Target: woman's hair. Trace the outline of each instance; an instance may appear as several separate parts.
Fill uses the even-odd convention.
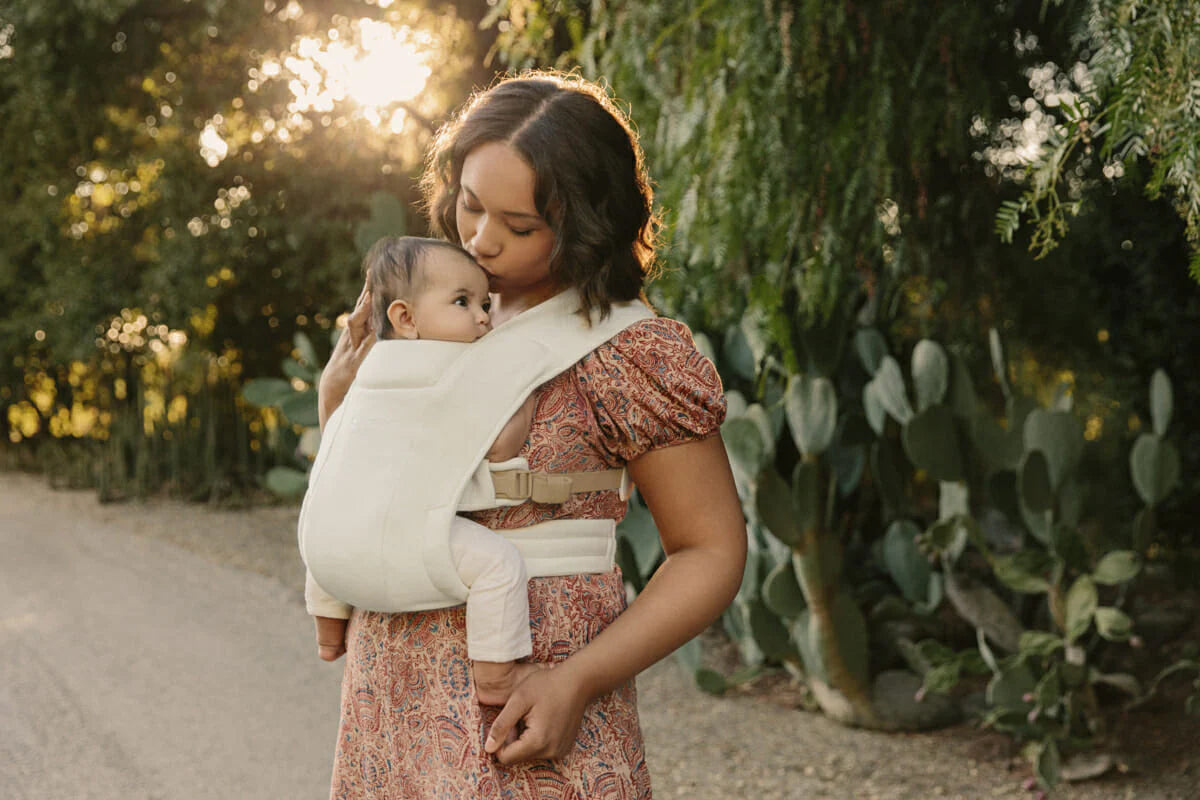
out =
[[[460,242],[456,221],[456,208],[464,160],[478,146],[496,141],[509,145],[529,164],[535,176],[534,201],[538,213],[547,221],[555,236],[550,258],[550,276],[560,285],[578,289],[585,313],[597,309],[606,316],[614,301],[628,301],[642,296],[643,282],[654,272],[657,220],[652,209],[653,194],[645,169],[643,153],[629,121],[602,88],[583,79],[554,72],[533,72],[506,79],[475,95],[457,115],[440,130],[430,153],[421,185],[434,231],[456,243]]]
[[[403,237],[383,237],[374,244],[364,258],[362,266],[367,287],[371,294],[371,326],[379,339],[390,339],[394,333],[386,311],[391,303],[398,299],[410,300],[422,291],[425,277],[426,255],[436,247],[451,251],[474,263],[473,257],[459,245],[444,240],[407,236]]]

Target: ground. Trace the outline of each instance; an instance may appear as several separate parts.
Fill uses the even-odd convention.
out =
[[[637,681],[648,757],[657,797],[683,797],[705,800],[732,798],[817,798],[903,800],[914,798],[1032,798],[1021,786],[1030,773],[1007,738],[968,725],[925,734],[886,734],[845,728],[802,708],[803,689],[783,674],[769,675],[724,697],[708,696],[697,689],[670,659],[645,672]],[[43,478],[12,472],[0,474],[0,508],[16,505],[54,507],[54,516],[71,515],[88,524],[164,541],[228,568],[256,572],[278,582],[301,605],[303,573],[295,548],[296,505],[280,505],[237,510],[163,500],[101,505],[90,491],[51,490]],[[1145,799],[1150,800],[1192,800],[1200,795],[1200,721],[1184,716],[1175,701],[1130,713],[1115,721],[1121,756],[1119,767],[1100,779],[1066,786],[1053,796],[1073,800]]]

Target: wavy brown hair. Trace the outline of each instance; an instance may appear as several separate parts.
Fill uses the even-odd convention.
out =
[[[477,94],[439,132],[429,154],[421,185],[433,229],[440,235],[459,244],[456,209],[464,160],[474,149],[486,143],[499,142],[509,145],[528,163],[535,175],[534,204],[554,233],[554,245],[550,257],[550,275],[560,286],[578,289],[586,313],[596,309],[606,316],[614,302],[643,298],[643,284],[655,271],[655,241],[659,224],[652,207],[653,195],[637,136],[628,119],[602,87],[578,77],[543,70],[505,79]]]

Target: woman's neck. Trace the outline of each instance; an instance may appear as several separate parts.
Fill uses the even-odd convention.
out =
[[[521,313],[534,307],[563,291],[559,288],[551,288],[535,292],[521,293],[512,292],[492,295],[493,302],[490,314],[493,328],[501,325]]]

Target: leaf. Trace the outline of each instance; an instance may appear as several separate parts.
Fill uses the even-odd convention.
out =
[[[398,198],[387,192],[377,191],[370,197],[370,217],[359,224],[355,232],[354,241],[360,254],[365,255],[378,240],[386,236],[402,236],[406,234],[407,216],[405,206]]]
[[[786,415],[795,443],[802,454],[806,456],[819,455],[829,447],[836,429],[838,406],[836,393],[832,383],[826,377],[811,378],[806,375],[794,375],[789,380],[784,400]]]
[[[1048,789],[1057,785],[1060,780],[1060,759],[1058,749],[1054,739],[1047,739],[1042,744],[1035,761],[1035,771],[1040,784]]]
[[[749,622],[752,636],[767,659],[778,662],[782,662],[796,653],[787,628],[778,615],[760,602],[750,602],[749,607]]]
[[[861,362],[868,375],[874,376],[877,371],[882,360],[887,354],[887,346],[886,341],[880,332],[874,328],[862,328],[855,332],[854,341],[854,346]]]
[[[923,339],[915,346],[912,355],[912,375],[917,398],[917,409],[923,411],[936,404],[941,403],[946,394],[949,383],[949,361],[943,348],[933,340]]]
[[[1140,559],[1135,551],[1121,550],[1111,552],[1102,557],[1092,574],[1093,580],[1098,583],[1106,585],[1115,585],[1127,582],[1137,574],[1141,567]]]
[[[282,370],[285,375],[290,378],[296,378],[308,384],[315,384],[316,374],[314,370],[293,359],[284,359],[281,365]]]
[[[1154,433],[1160,438],[1164,437],[1169,426],[1173,412],[1173,398],[1171,382],[1165,372],[1160,368],[1155,371],[1151,379],[1150,392],[1150,399],[1151,415]]]
[[[1045,631],[1024,631],[1020,638],[1019,653],[1041,657],[1049,657],[1066,645],[1060,636]]]
[[[693,674],[697,685],[701,690],[709,694],[720,695],[724,693],[728,687],[725,677],[711,668],[702,667]]]
[[[304,427],[315,427],[319,425],[318,402],[317,390],[311,389],[300,392],[293,392],[291,396],[283,399],[279,404],[279,408],[291,423]]]
[[[315,349],[310,338],[302,331],[297,331],[294,335],[293,340],[294,346],[299,354],[299,359],[303,365],[308,367],[313,370],[321,366]]]
[[[1136,698],[1143,695],[1140,681],[1134,676],[1126,673],[1102,673],[1094,671],[1089,677],[1089,681],[1093,684],[1097,683],[1112,686]]]
[[[315,458],[318,452],[321,438],[321,431],[319,427],[310,427],[305,429],[300,438],[298,446],[300,453],[311,461]]]
[[[1098,607],[1095,612],[1095,620],[1099,634],[1110,641],[1127,641],[1132,633],[1132,621],[1125,613],[1118,609],[1111,607]]]
[[[898,363],[890,356],[885,356],[881,362],[878,370],[871,382],[876,386],[875,392],[879,401],[891,416],[902,425],[907,424],[913,418],[913,411],[908,400],[902,374]]]
[[[1035,409],[1026,416],[1023,431],[1023,439],[1026,451],[1040,450],[1045,456],[1048,466],[1051,487],[1056,490],[1076,468],[1082,454],[1084,441],[1082,425],[1074,415],[1067,412]]]
[[[1072,642],[1086,632],[1090,626],[1098,605],[1098,596],[1095,584],[1088,575],[1078,577],[1069,590],[1066,598],[1065,621],[1065,634],[1068,642]]]
[[[863,386],[862,400],[865,415],[871,429],[878,435],[882,435],[886,424],[887,412],[879,395],[879,387],[873,382],[869,382]]]
[[[1135,443],[1130,455],[1130,461],[1133,483],[1143,501],[1149,506],[1155,506],[1168,496],[1179,481],[1181,470],[1179,453],[1170,442],[1166,442],[1151,434],[1142,434]]]
[[[269,491],[283,498],[292,498],[303,494],[307,487],[307,473],[289,467],[277,466],[269,470],[264,478],[265,484]]]
[[[1043,575],[1031,570],[1027,559],[1019,558],[1026,553],[1013,555],[1004,555],[995,557],[992,563],[994,573],[998,579],[1011,589],[1018,592],[1032,594],[1050,591],[1050,583]]]
[[[695,674],[701,668],[702,658],[702,651],[699,637],[694,637],[677,649],[674,654],[677,659],[689,673]]]
[[[833,470],[836,477],[839,492],[843,497],[851,494],[859,485],[866,466],[867,454],[865,445],[841,446],[836,444],[825,452],[825,457]]]
[[[978,411],[978,399],[966,363],[958,354],[954,353],[950,356],[951,368],[951,374],[948,403],[957,416],[965,420],[972,420]]]
[[[796,523],[802,533],[822,527],[823,508],[819,467],[817,463],[799,462],[793,472],[791,492],[793,506],[796,516]]]
[[[787,559],[773,568],[764,581],[762,587],[762,598],[766,607],[782,618],[796,618],[806,607],[806,601],[796,576],[791,559]]]
[[[627,514],[617,527],[617,532],[628,544],[632,553],[638,576],[643,579],[648,579],[662,553],[660,537],[651,514],[640,502],[630,502]]]
[[[727,329],[722,350],[725,360],[736,375],[747,380],[754,380],[757,369],[754,353],[744,332],[740,326],[732,326]]]
[[[716,352],[710,338],[704,333],[696,330],[693,334],[693,342],[697,351],[715,365],[718,363]]]
[[[902,428],[902,445],[913,464],[929,473],[933,479],[943,482],[964,480],[965,473],[960,444],[954,416],[948,406],[936,405],[927,408],[911,418]]]
[[[244,383],[242,390],[242,396],[246,402],[258,407],[276,407],[286,398],[296,393],[290,382],[280,378],[256,378]]]
[[[1043,513],[1051,510],[1055,506],[1049,464],[1041,450],[1032,450],[1027,452],[1022,460],[1019,471],[1018,482],[1020,497],[1025,506],[1032,512]]]
[[[919,528],[909,520],[901,520],[892,523],[888,528],[883,539],[883,562],[890,575],[910,603],[917,603],[926,600],[928,596],[928,586],[932,570],[926,558],[917,547],[915,541],[920,532]]]
[[[794,547],[800,544],[803,531],[794,501],[792,489],[773,467],[762,472],[756,484],[754,495],[755,510],[763,525],[779,540],[790,547]]]
[[[758,423],[745,416],[725,420],[721,427],[722,437],[732,462],[747,478],[753,479],[759,472],[765,459],[766,449]]]
[[[1007,378],[1007,366],[999,333],[995,328],[990,328],[989,333],[989,349],[994,373],[1005,396],[1008,397],[1010,393]]]

